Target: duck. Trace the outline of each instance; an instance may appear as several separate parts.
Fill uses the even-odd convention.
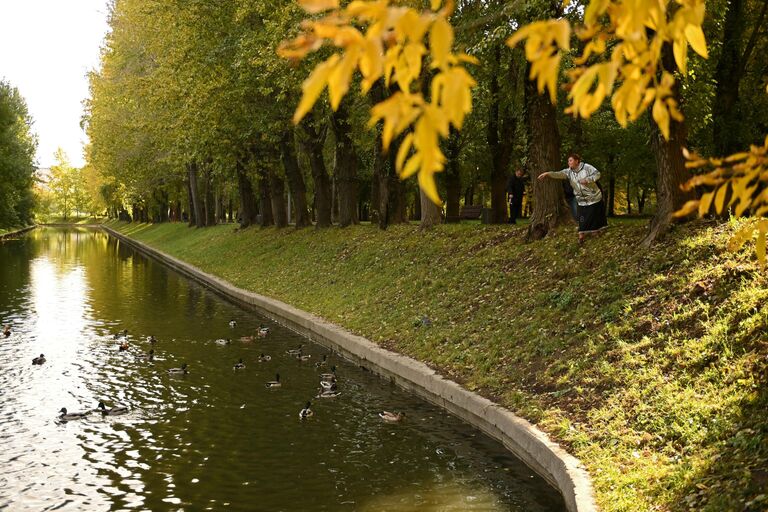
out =
[[[307,361],[312,358],[310,354],[306,354],[306,355],[300,350],[298,354],[296,354],[295,358],[300,361]]]
[[[277,388],[281,387],[280,377],[279,373],[277,373],[274,381],[270,381],[266,383],[266,387],[271,389],[273,388]]]
[[[321,390],[319,394],[315,396],[317,397],[315,398],[335,398],[337,397],[342,393],[337,390]]]
[[[150,349],[148,353],[136,356],[136,359],[140,360],[153,361],[154,355],[154,349]]]
[[[125,341],[119,344],[119,351],[127,351],[129,348],[129,346],[127,342]]]
[[[258,359],[258,362],[268,362],[272,360],[271,356],[261,353]]]
[[[157,339],[152,335],[150,335],[147,339],[148,342],[152,344],[153,344],[157,343]]]
[[[231,344],[231,339],[229,338],[225,338],[227,339],[216,339],[215,342],[218,345],[223,346]]]
[[[321,391],[336,391],[337,389],[337,384],[335,380],[332,381],[322,380],[320,382]]]
[[[82,412],[78,412],[68,413],[66,408],[61,408],[59,412],[60,414],[58,417],[58,419],[65,421],[77,420],[82,419],[89,415],[91,411]]]
[[[119,405],[111,408],[107,409],[103,401],[100,401],[97,407],[96,411],[100,411],[103,416],[112,416],[124,414],[128,413],[129,411],[128,407]]]
[[[37,357],[33,358],[32,363],[34,365],[41,365],[45,363],[46,361],[45,355],[41,353],[39,357]]]
[[[404,419],[406,415],[404,412],[400,412],[394,413],[386,411],[382,411],[378,413],[378,414],[381,419],[388,422],[399,422]]]
[[[320,376],[321,380],[326,381],[335,381],[337,377],[336,376],[336,367],[334,364],[331,368],[331,373],[321,373]]]
[[[302,350],[303,344],[301,344],[295,349],[290,349],[286,351],[286,354],[294,356],[299,356],[302,352]]]
[[[240,358],[239,361],[233,367],[234,370],[245,369],[245,363],[244,363],[242,358]]]
[[[327,356],[325,353],[322,357],[322,360],[315,363],[315,367],[318,368],[325,367],[327,363]]]
[[[9,324],[5,324],[3,327],[3,334],[6,338],[10,336],[11,334],[11,329]]]
[[[237,326],[237,322],[234,319],[229,321],[229,327],[234,328]]]
[[[243,336],[238,339],[242,342],[253,342],[255,338],[253,335],[249,335],[251,336]]]
[[[187,363],[183,363],[180,368],[172,368],[166,371],[170,374],[183,374],[185,375],[189,373]]]
[[[314,413],[311,409],[311,402],[308,401],[305,406],[299,413],[299,417],[301,420],[306,419],[311,417],[315,414]]]
[[[265,337],[269,334],[270,330],[269,328],[262,324],[259,328],[258,332],[258,336],[261,337]]]

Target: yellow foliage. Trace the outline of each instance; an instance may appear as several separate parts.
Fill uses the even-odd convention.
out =
[[[757,233],[755,251],[761,265],[765,265],[765,237],[768,230],[768,219],[758,218],[768,214],[768,136],[762,146],[751,146],[750,151],[733,154],[723,159],[717,158],[703,159],[686,151],[687,167],[693,169],[704,169],[703,173],[695,176],[684,185],[684,189],[689,190],[702,186],[710,188],[700,199],[690,201],[673,215],[683,217],[695,212],[700,216],[708,214],[712,208],[718,215],[730,208],[735,216],[741,216],[748,213],[754,215],[734,234],[729,243],[729,250],[735,251],[739,249]]]
[[[670,70],[663,70],[661,64],[663,44],[671,44],[677,66],[682,73],[686,71],[688,45],[702,57],[707,58],[706,42],[701,26],[704,19],[704,0],[681,0],[677,2],[667,2],[660,0],[592,0],[585,10],[583,26],[576,29],[575,34],[586,43],[582,52],[574,58],[576,68],[568,73],[570,80],[568,97],[571,103],[566,112],[585,118],[590,117],[600,106],[606,97],[611,97],[611,104],[618,122],[623,126],[636,119],[652,104],[652,115],[665,138],[669,138],[670,119],[683,120],[673,94],[674,79]],[[536,80],[540,93],[546,88],[554,104],[556,97],[556,88],[562,52],[569,50],[570,26],[567,21],[561,19],[538,21],[521,27],[506,43],[512,47],[525,40],[525,56],[531,63],[530,78]]]
[[[409,130],[398,151],[396,161],[397,169],[403,179],[417,172],[420,188],[436,203],[440,202],[433,174],[443,170],[445,158],[440,149],[439,139],[448,137],[450,124],[460,130],[466,115],[472,110],[471,89],[477,84],[462,64],[476,62],[474,58],[453,51],[454,34],[448,18],[453,8],[452,1],[432,0],[430,11],[419,12],[412,8],[390,5],[389,0],[356,0],[341,9],[337,0],[299,0],[300,5],[311,14],[329,11],[323,18],[302,22],[303,33],[293,40],[282,44],[277,52],[286,59],[299,59],[329,43],[338,51],[316,67],[302,85],[303,94],[293,118],[297,124],[312,108],[327,86],[331,106],[335,111],[348,91],[353,76],[357,70],[362,77],[361,92],[366,94],[377,80],[382,79],[388,88],[394,79],[399,90],[372,108],[370,125],[383,121],[382,144],[386,151],[395,137]],[[430,85],[431,96],[428,102],[422,95],[421,79],[427,58],[431,69],[437,70]],[[559,38],[567,44],[568,34]],[[428,38],[429,53],[424,39]]]

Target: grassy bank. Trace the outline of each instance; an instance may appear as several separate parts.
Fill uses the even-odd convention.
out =
[[[617,224],[608,233],[579,250],[571,229],[537,243],[523,244],[523,229],[504,226],[449,225],[421,234],[415,226],[396,226],[382,232],[370,226],[324,230],[235,229],[232,225],[198,230],[179,224],[154,225],[111,224],[120,231],[240,286],[284,301],[333,321],[386,347],[424,361],[465,386],[495,400],[536,423],[583,461],[593,478],[599,504],[606,511],[669,510],[766,510],[768,499],[768,272],[759,270],[750,251],[730,255],[723,249],[734,226],[700,223],[680,228],[651,251],[637,246],[645,227],[640,221]]]

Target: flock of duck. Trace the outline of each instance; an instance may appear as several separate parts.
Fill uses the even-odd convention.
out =
[[[104,402],[100,401],[95,409],[78,412],[70,412],[65,408],[60,408],[58,419],[64,422],[82,419],[93,413],[98,413],[104,416],[114,416],[129,413],[129,407],[118,405],[108,409]],[[335,365],[330,367],[330,372],[320,373],[319,389],[315,398],[324,399],[337,398],[341,393],[338,388]],[[113,340],[118,341],[118,351],[124,352],[130,349],[127,336],[129,331],[125,329],[113,335]],[[381,419],[388,422],[399,422],[405,418],[405,412],[398,412],[380,411],[378,414]],[[304,354],[302,343],[297,348],[287,350],[286,354],[300,361],[310,361],[311,354]],[[254,336],[244,336],[239,339],[243,342],[251,342],[257,338],[266,338],[270,332],[269,327],[261,325]],[[182,376],[189,373],[189,368],[186,362],[179,367],[167,369],[167,373],[171,375]],[[313,416],[314,412],[311,408],[311,400],[299,411],[299,419],[304,420]],[[282,386],[279,373],[275,373],[275,379],[266,383],[267,389],[276,389]],[[137,360],[154,361],[154,349],[150,349],[146,354],[136,355]],[[241,357],[233,366],[233,370],[237,371],[246,369],[245,363]],[[327,355],[323,355],[322,360],[315,363],[315,367],[319,369],[325,368],[328,364]],[[44,354],[32,359],[32,365],[43,365],[46,361]],[[225,346],[232,343],[231,338],[221,338],[214,341],[217,345]],[[261,353],[257,360],[260,363],[271,361],[271,356]],[[7,324],[3,328],[3,334],[7,339],[11,334],[11,326]],[[159,341],[151,334],[146,338],[149,343],[153,345]],[[237,324],[235,320],[231,320],[228,325],[234,329]]]

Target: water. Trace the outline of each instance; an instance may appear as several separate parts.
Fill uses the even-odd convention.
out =
[[[498,444],[436,408],[383,381],[289,331],[237,307],[99,232],[82,229],[37,229],[21,239],[0,244],[0,322],[12,324],[12,336],[0,339],[0,510],[90,510],[428,511],[467,510],[562,511],[561,497]],[[325,354],[338,369],[340,396],[334,399],[315,399],[319,380],[315,364]],[[62,423],[56,419],[60,408],[77,411],[95,408],[99,400],[130,407],[127,415],[110,417],[92,414],[83,420]],[[403,423],[384,423],[375,413],[383,409],[407,412]],[[238,341],[241,336],[253,335],[262,322],[272,328],[269,337],[251,342]],[[284,352],[302,343],[312,360],[302,363]],[[128,328],[129,351],[120,352],[113,335]],[[297,413],[310,398],[316,415],[301,422]],[[180,377],[168,375],[166,369],[189,363],[190,374]],[[270,391],[264,384],[279,372],[284,386]],[[135,358],[151,348],[157,353],[153,363]],[[44,352],[47,363],[32,367],[32,358]],[[233,344],[219,347],[212,340],[229,337]],[[272,356],[271,362],[257,363],[261,352]],[[233,366],[242,357],[247,367],[235,372]],[[146,339],[150,334],[160,340],[153,346]]]

